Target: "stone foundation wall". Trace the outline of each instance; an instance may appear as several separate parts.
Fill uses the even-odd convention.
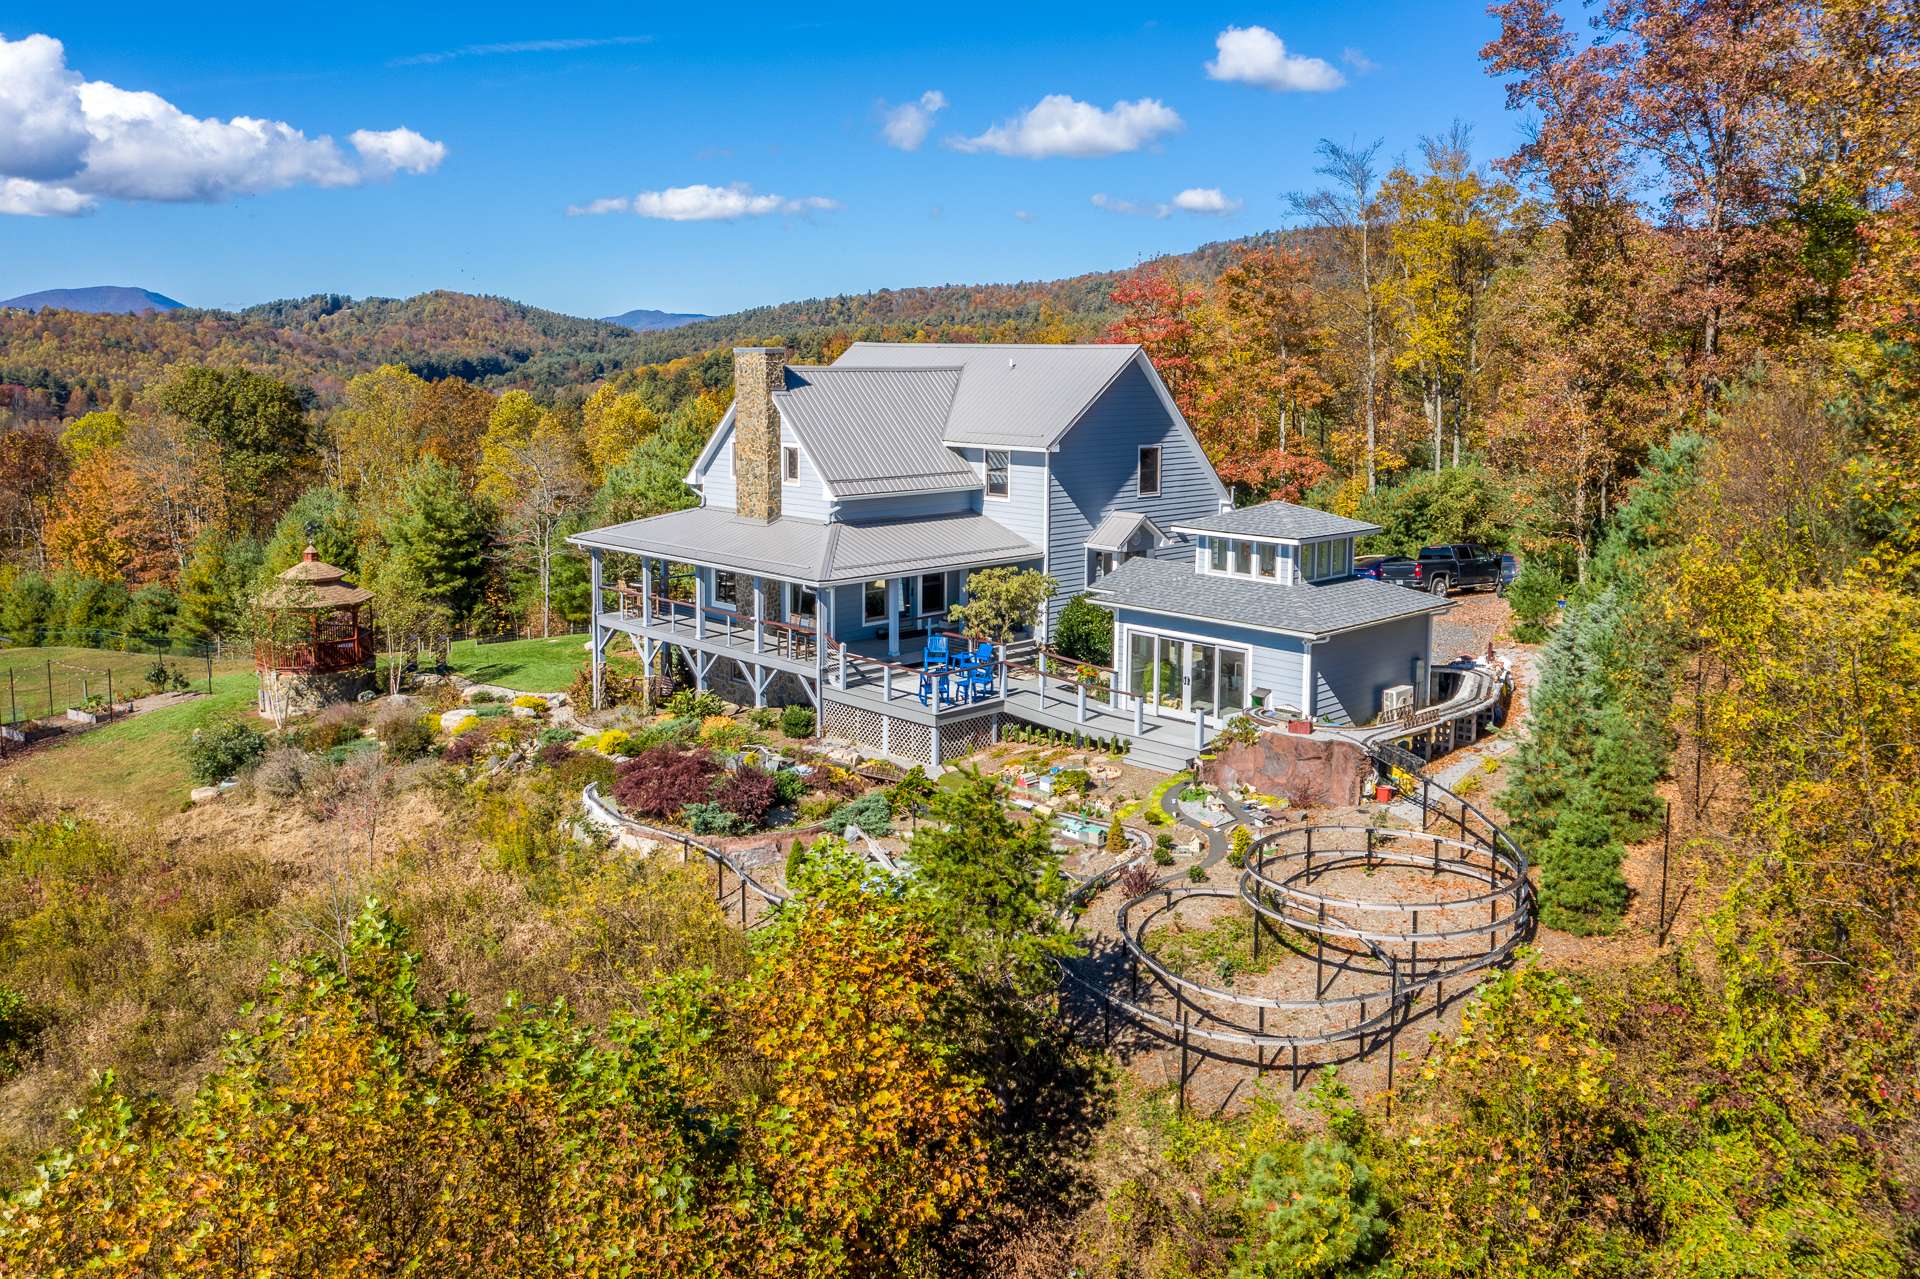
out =
[[[1260,793],[1287,797],[1298,802],[1309,799],[1336,806],[1356,804],[1370,789],[1374,776],[1373,762],[1360,747],[1342,740],[1318,740],[1277,732],[1262,732],[1252,746],[1229,746],[1201,766],[1202,779],[1227,789],[1243,784]]]
[[[272,715],[276,704],[284,699],[281,713],[290,716],[309,714],[331,704],[353,701],[363,692],[374,688],[374,670],[362,667],[338,672],[287,672],[267,670],[259,672],[260,687],[257,696],[257,709],[264,715]]]

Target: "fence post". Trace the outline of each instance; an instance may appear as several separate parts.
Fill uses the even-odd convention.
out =
[[[207,670],[207,692],[210,696],[213,692],[213,657],[211,651],[206,654]]]
[[[114,701],[112,675],[111,668],[106,671],[107,679],[107,717],[110,723],[113,716]]]
[[[46,695],[47,717],[52,718],[55,713],[53,706],[53,684],[51,676],[51,663],[49,659],[46,663]]]
[[[1077,692],[1076,711],[1076,723],[1084,723],[1086,719],[1087,686],[1083,681],[1076,685]]]
[[[8,671],[9,683],[9,724],[18,724],[17,698],[15,691],[15,673],[11,667]]]

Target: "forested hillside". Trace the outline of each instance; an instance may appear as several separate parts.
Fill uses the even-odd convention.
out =
[[[874,776],[815,749],[813,709],[753,710],[613,671],[610,710],[570,727],[550,700],[432,685],[282,723],[246,714],[240,683],[193,702],[172,745],[108,726],[0,783],[0,1273],[933,1276],[1291,1279],[1911,1279],[1920,1269],[1920,26],[1909,4],[1506,0],[1482,59],[1527,124],[1514,151],[1491,155],[1443,119],[1403,162],[1363,143],[1321,143],[1318,182],[1296,205],[1309,230],[1049,284],[902,291],[787,305],[648,335],[450,293],[395,302],[307,299],[230,315],[0,317],[0,635],[27,646],[85,633],[228,644],[275,638],[258,592],[308,544],[373,592],[382,648],[397,660],[458,630],[549,632],[585,614],[584,572],[566,533],[691,504],[682,476],[729,402],[732,341],[776,341],[825,359],[858,337],[1137,341],[1239,498],[1285,497],[1371,520],[1379,551],[1474,539],[1523,557],[1498,639],[1521,673],[1520,709],[1453,784],[1502,818],[1529,857],[1540,923],[1516,964],[1460,1003],[1293,1093],[1277,1060],[1221,1090],[1218,1114],[1186,1108],[1165,1054],[1059,986],[1055,960],[1080,946],[1054,830],[1015,804],[994,768],[1031,768],[1061,795],[1100,786],[1084,744],[995,744],[984,774]],[[165,821],[72,802],[64,760],[112,778],[137,748],[239,785]],[[1111,806],[1106,831],[1148,901],[1176,856],[1144,805],[1190,799],[1184,774]],[[757,864],[792,894],[749,924],[747,883],[685,858],[689,838],[770,838],[776,809],[799,842]],[[1195,981],[1231,983],[1273,954],[1246,913],[1175,936]],[[646,855],[588,831],[587,783],[674,834]],[[1231,905],[1237,849],[1181,875]],[[1339,811],[1303,789],[1302,815],[1395,818],[1390,804]],[[841,839],[851,827],[894,850],[869,860]],[[578,638],[542,653],[579,669]]]

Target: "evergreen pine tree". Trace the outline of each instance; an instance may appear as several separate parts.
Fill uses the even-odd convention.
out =
[[[1254,1221],[1248,1240],[1231,1273],[1235,1279],[1322,1279],[1367,1273],[1386,1247],[1389,1223],[1372,1172],[1343,1140],[1315,1140],[1307,1142],[1295,1159],[1274,1151],[1263,1154],[1256,1161],[1243,1202]]]
[[[470,615],[484,590],[491,526],[486,513],[470,496],[457,473],[435,457],[428,456],[409,473],[396,510],[383,531],[385,541],[423,585],[429,597],[461,620]]]
[[[1581,935],[1610,931],[1618,923],[1627,901],[1628,889],[1620,868],[1625,851],[1617,839],[1604,795],[1593,785],[1583,784],[1576,789],[1547,839],[1536,847],[1534,856],[1541,870],[1540,919],[1547,926]]]

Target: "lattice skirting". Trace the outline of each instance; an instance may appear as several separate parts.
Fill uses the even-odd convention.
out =
[[[945,724],[941,728],[941,754],[943,763],[950,763],[987,747],[994,741],[997,713],[990,713]]]
[[[929,725],[891,716],[869,708],[827,700],[824,729],[828,735],[850,739],[864,749],[896,759],[926,764],[948,763],[991,744],[997,712],[992,712],[940,725],[938,758],[936,758],[933,729]]]

